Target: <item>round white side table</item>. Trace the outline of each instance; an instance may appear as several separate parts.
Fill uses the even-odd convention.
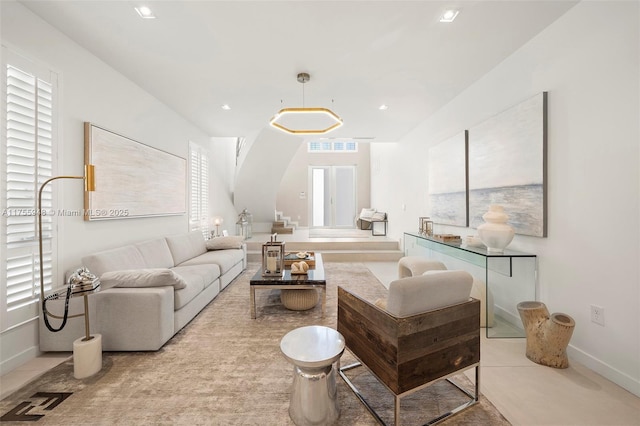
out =
[[[339,369],[339,360],[345,348],[344,337],[334,329],[322,326],[307,326],[292,330],[283,337],[280,344],[281,351],[286,359],[293,364],[294,375],[290,401],[289,414],[294,423],[299,426],[314,425],[331,425],[339,418],[339,411],[337,393],[336,376]]]

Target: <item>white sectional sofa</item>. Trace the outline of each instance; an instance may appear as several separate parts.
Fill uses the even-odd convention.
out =
[[[246,268],[246,246],[236,240],[230,244],[241,248],[226,248],[210,250],[206,247],[219,248],[221,244],[209,244],[199,231],[186,234],[168,236],[95,253],[82,258],[82,264],[103,281],[101,290],[89,297],[89,313],[91,333],[102,334],[103,351],[136,351],[157,350],[192,319]],[[51,332],[40,318],[40,351],[72,351],[73,341],[85,335],[84,318],[71,318],[61,332]],[[62,315],[65,300],[54,300],[47,303],[47,310],[57,315]],[[73,297],[70,302],[69,315],[83,311],[83,297]],[[49,318],[52,325],[57,327],[61,320]]]

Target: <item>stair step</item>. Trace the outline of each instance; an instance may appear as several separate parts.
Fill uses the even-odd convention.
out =
[[[277,226],[273,226],[271,229],[272,234],[273,233],[284,234],[293,234],[294,229],[290,227],[285,227],[281,226],[275,227]]]
[[[285,241],[285,251],[318,251],[322,252],[334,250],[348,250],[346,251],[359,250],[365,251],[372,250],[399,250],[398,241],[388,240],[358,240],[342,241],[338,242],[334,241]],[[265,237],[264,241],[260,240],[254,241],[246,241],[248,251],[261,251],[262,244],[269,239]]]
[[[357,262],[380,261],[398,261],[405,254],[399,250],[326,250],[321,252],[323,261],[326,262]],[[247,251],[247,257],[248,261],[257,262],[261,262],[262,253],[257,251]]]
[[[278,220],[280,221],[274,221],[272,227],[285,227],[287,226],[287,222],[283,220]]]

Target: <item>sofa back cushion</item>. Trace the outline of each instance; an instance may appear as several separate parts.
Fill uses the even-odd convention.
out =
[[[165,238],[154,239],[137,243],[134,245],[140,252],[145,262],[147,268],[170,268],[174,266],[172,255]]]
[[[473,277],[465,271],[427,271],[422,275],[396,280],[390,283],[386,308],[389,313],[397,317],[406,317],[451,305],[468,301],[470,296],[473,281]]]
[[[146,268],[146,264],[144,259],[138,248],[133,245],[128,245],[121,247],[95,253],[82,258],[83,265],[89,269],[89,271],[99,277],[106,272],[111,271],[137,269]]]
[[[167,244],[172,255],[174,264],[176,266],[187,260],[188,260],[204,253],[207,251],[206,244],[203,236],[200,231],[194,231],[189,233],[166,237]]]

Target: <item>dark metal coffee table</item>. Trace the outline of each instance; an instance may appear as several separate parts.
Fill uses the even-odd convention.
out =
[[[291,269],[285,269],[283,275],[278,277],[263,277],[261,269],[259,269],[250,281],[251,318],[255,320],[256,316],[255,289],[278,289],[283,290],[310,289],[321,288],[322,292],[322,314],[324,317],[326,310],[326,282],[321,253],[315,252],[315,266],[307,271],[307,274],[301,275],[291,275]]]

